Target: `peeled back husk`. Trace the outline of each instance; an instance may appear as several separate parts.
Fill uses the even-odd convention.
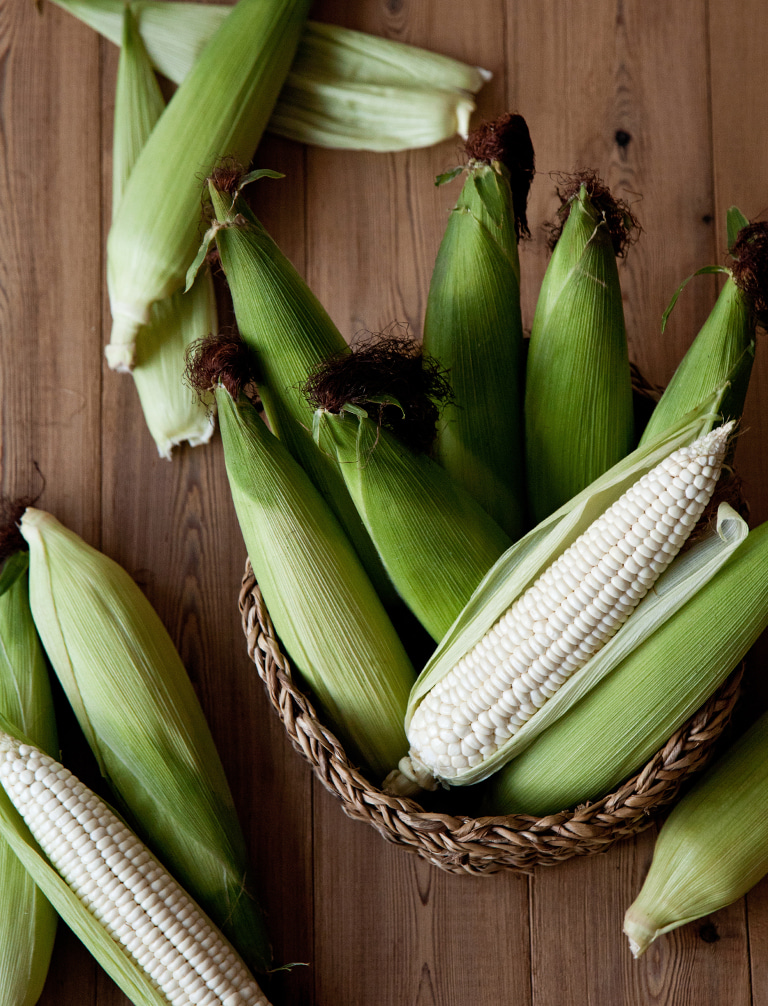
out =
[[[601,797],[642,766],[689,717],[693,715],[733,671],[768,624],[768,524],[763,524],[748,535],[709,580],[701,585],[676,612],[653,631],[564,716],[492,780],[487,805],[498,809],[493,812],[546,814]],[[697,548],[681,558],[693,561]]]

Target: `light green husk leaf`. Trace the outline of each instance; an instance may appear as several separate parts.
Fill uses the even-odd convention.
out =
[[[313,414],[301,390],[312,370],[330,357],[350,348],[321,304],[242,199],[217,190],[214,178],[208,183],[218,224],[214,236],[232,297],[238,329],[256,362],[259,379],[259,393],[270,427],[310,477],[347,533],[382,599],[390,605],[394,599],[393,589],[353,503],[334,458],[316,447],[309,430]]]
[[[514,211],[508,171],[499,161],[492,164],[470,163],[461,194],[451,215],[439,249],[431,281],[424,325],[424,351],[448,371],[454,399],[445,406],[440,419],[436,448],[437,460],[483,507],[512,539],[519,537],[525,526],[525,493],[523,427],[523,331],[520,307],[520,277]]]
[[[377,779],[387,773],[407,750],[403,721],[408,694],[415,675],[407,655],[343,531],[307,477],[280,441],[269,432],[251,404],[242,399],[236,403],[224,388],[216,392],[229,484],[248,553],[272,620],[289,657],[347,743],[363,757]]]
[[[221,762],[201,708],[181,659],[156,612],[132,578],[116,563],[90,546],[44,511],[27,508],[19,526],[30,547],[30,601],[35,622],[51,662],[103,774],[138,833],[257,970],[265,970],[269,961],[268,943],[260,911],[248,888],[248,865],[245,844]]]
[[[768,871],[768,714],[764,714],[683,797],[663,824],[655,845],[652,862],[640,892],[624,917],[624,929],[634,956],[639,957],[657,937],[727,906],[746,894]]]
[[[53,704],[45,661],[29,608],[26,553],[16,553],[5,562],[0,577],[0,714],[25,733],[37,745],[53,755],[58,747]],[[34,1006],[42,992],[48,970],[57,924],[57,913],[29,875],[9,844],[0,833],[0,1006]]]
[[[113,327],[106,358],[114,369],[130,369],[134,364],[136,332],[150,320],[150,305],[180,289],[200,243],[201,180],[222,157],[230,156],[243,165],[250,161],[289,69],[307,13],[308,0],[238,0],[170,101],[140,153],[118,205],[107,242],[107,271]]]
[[[749,305],[729,270],[719,267],[700,270],[695,275],[715,270],[726,274],[727,279],[710,314],[680,363],[651,416],[639,443],[646,443],[730,377],[731,385],[721,405],[725,419],[739,419],[743,410],[755,352],[755,324]],[[740,212],[733,206],[728,213],[729,247],[736,239],[740,228],[749,224]],[[682,287],[690,280],[685,280],[673,299],[674,305]],[[671,306],[665,314],[665,322]]]
[[[486,633],[499,618],[553,561],[638,479],[676,449],[689,443],[708,432],[718,419],[717,406],[723,390],[717,396],[702,405],[646,447],[634,451],[508,549],[486,575],[420,675],[409,699],[406,728],[422,698]],[[451,781],[451,785],[467,785],[487,777],[524,749],[543,728],[542,724],[549,725],[566,711],[587,686],[591,687],[610,667],[610,654],[622,646],[621,635],[638,615],[640,606],[612,641],[613,651],[607,644],[518,731],[489,758]]]
[[[432,459],[403,445],[394,435],[371,420],[363,409],[358,409],[337,415],[319,409],[316,414],[315,433],[320,449],[335,457],[355,505],[400,596],[435,640],[442,638],[494,562],[512,542],[480,505]]]
[[[147,425],[162,458],[170,459],[172,448],[185,441],[195,446],[208,442],[214,429],[210,396],[206,399],[192,393],[183,380],[188,346],[218,329],[215,294],[208,269],[200,271],[197,281],[186,294],[179,291],[153,305],[149,324],[140,329],[136,338],[136,356],[133,376]],[[126,4],[116,91],[113,142],[113,216],[133,167],[162,112],[165,104],[130,7]]]
[[[472,97],[491,76],[489,72],[442,55],[399,42],[332,25],[307,22],[295,58],[267,128],[274,133],[301,142],[337,148],[394,151],[437,143],[457,133],[465,136],[474,104]],[[148,52],[157,71],[179,84],[191,69],[208,39],[220,25],[229,9],[226,5],[140,1],[130,5],[138,20]],[[53,0],[115,43],[120,45],[120,22],[124,0]]]
[[[540,290],[530,338],[526,375],[525,410],[528,489],[532,520],[539,522],[630,452],[634,439],[632,390],[624,316],[616,258],[607,225],[582,184],[579,194],[571,201],[569,215],[554,250]]]
[[[494,813],[546,814],[602,797],[643,766],[700,707],[723,682],[768,625],[768,523],[752,531],[713,578],[706,583],[676,613],[647,638],[573,708],[491,781],[486,807],[494,806]]]
[[[50,864],[4,789],[0,786],[0,838],[4,839],[27,873],[56,911],[135,1006],[168,1006],[167,1000],[153,985],[144,973],[109,935]],[[31,740],[0,713],[0,730],[24,742]],[[31,1000],[30,1006],[37,1000]]]

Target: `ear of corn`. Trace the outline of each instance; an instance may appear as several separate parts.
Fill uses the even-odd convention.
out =
[[[640,892],[625,915],[624,928],[634,957],[640,957],[654,940],[671,930],[716,911],[744,896],[768,871],[768,715],[763,715],[682,798],[665,821],[656,841],[651,865]]]
[[[514,208],[509,172],[500,159],[490,162],[470,161],[461,194],[451,214],[437,257],[429,291],[424,327],[424,350],[448,370],[455,400],[447,404],[440,419],[436,456],[443,467],[467,490],[514,540],[524,530],[525,494],[523,432],[523,332],[520,308],[520,278]]]
[[[317,412],[314,427],[320,448],[335,457],[350,493],[386,569],[401,597],[434,639],[439,640],[450,627],[489,568],[512,542],[470,495],[427,455],[412,450],[364,414]]]
[[[548,814],[604,795],[641,767],[723,682],[768,625],[768,525],[762,525],[749,534],[715,576],[688,600],[675,616],[662,624],[563,717],[535,740],[530,747],[492,779],[486,808],[494,807],[493,813]]]
[[[309,430],[312,412],[301,390],[311,370],[328,357],[348,350],[347,343],[311,290],[249,209],[245,201],[219,189],[214,176],[209,185],[217,220],[216,243],[230,290],[239,332],[258,364],[260,396],[271,428],[309,475],[344,528],[382,599],[391,605],[395,594],[333,458],[316,447]]]
[[[230,488],[250,559],[277,632],[293,662],[343,736],[359,752],[378,778],[388,772],[406,750],[403,720],[409,690],[415,677],[411,664],[373,589],[342,530],[307,477],[282,444],[268,430],[251,405],[245,400],[236,401],[221,387],[216,394]]]
[[[723,414],[732,419],[741,418],[754,356],[755,323],[747,300],[731,272],[724,269],[727,279],[712,311],[683,358],[651,415],[640,442],[645,443],[662,431],[664,427],[682,415],[726,380],[730,380],[730,388],[722,403]],[[729,231],[742,229],[749,223],[734,206],[729,212]]]
[[[616,257],[605,219],[584,185],[571,201],[568,218],[554,250],[540,290],[530,340],[526,374],[525,415],[528,487],[532,519],[539,522],[630,452],[634,438],[632,396],[626,334]]]
[[[508,799],[494,802],[503,812],[523,806],[537,808],[570,806],[605,793],[646,761],[725,679],[768,624],[765,571],[767,541],[764,527],[753,531],[722,571],[693,598],[674,619],[658,631],[591,694],[564,719],[497,777],[496,796],[506,795]],[[601,747],[587,752],[587,746],[574,739],[579,732],[594,728],[595,722],[600,724]],[[542,773],[550,771],[549,786],[542,784]]]
[[[57,739],[53,705],[44,657],[29,608],[25,553],[18,553],[6,561],[0,574],[0,713],[35,740],[46,751],[57,751]],[[0,1006],[34,1006],[40,997],[47,973],[57,925],[57,914],[17,858],[11,847],[0,835]]]
[[[267,1006],[267,1000],[232,947],[154,857],[113,811],[58,763],[29,742],[0,717],[0,832],[49,901],[136,1006],[234,1006]]]
[[[421,674],[410,696],[406,725],[407,732],[419,706],[435,686],[440,685],[463,659],[480,645],[489,632],[545,571],[582,535],[637,482],[663,462],[671,452],[690,443],[692,433],[706,431],[713,419],[706,403],[668,434],[642,450],[634,452],[509,549],[489,571]],[[445,780],[453,785],[463,785],[484,779],[530,742],[542,723],[565,712],[569,705],[568,692],[561,689],[527,722],[513,731],[493,752],[489,751],[475,764],[465,766]],[[428,765],[423,768],[417,752],[417,758],[401,763],[402,777],[394,777],[388,782],[391,788],[434,785],[434,774]],[[588,661],[570,685],[571,690],[579,678],[594,684],[593,669],[597,663],[595,676],[606,671],[598,662],[599,652]],[[476,708],[470,722],[483,710]],[[490,663],[499,662],[499,657],[491,656]],[[591,602],[585,598],[583,606]]]
[[[151,304],[180,288],[200,242],[201,174],[208,173],[219,158],[230,155],[241,163],[249,163],[292,61],[307,12],[308,0],[238,0],[172,98],[139,155],[127,183],[110,230],[107,247],[107,274],[113,325],[107,360],[114,369],[130,369],[134,362],[136,333],[149,320]]]
[[[54,669],[103,773],[122,807],[127,810],[139,831],[257,969],[265,970],[270,956],[263,918],[250,890],[245,845],[225,775],[204,715],[176,649],[154,609],[125,570],[42,511],[28,507],[20,524],[30,550],[30,598],[34,619]]]
[[[270,131],[296,141],[335,148],[393,151],[429,145],[447,139],[456,133],[466,136],[474,95],[491,76],[487,71],[413,46],[332,25],[307,22],[295,58],[267,127]],[[142,1],[131,4],[155,68],[177,84],[184,79],[228,11],[227,5]],[[123,0],[55,0],[58,4],[119,45]]]
[[[135,364],[132,372],[146,421],[161,456],[170,459],[172,448],[185,440],[195,447],[208,441],[214,428],[210,404],[192,393],[182,380],[188,346],[217,329],[216,301],[210,272],[206,269],[201,271],[191,289],[185,293],[179,291],[153,305],[149,323],[138,331]],[[130,173],[164,108],[164,101],[130,8],[126,4],[116,91],[113,145],[113,215],[120,202]]]

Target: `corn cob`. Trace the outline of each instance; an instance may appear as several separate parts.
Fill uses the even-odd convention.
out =
[[[76,931],[94,934],[87,945],[135,1003],[210,1006],[267,1006],[267,1001],[242,960],[167,871],[109,807],[59,763],[34,746],[2,730],[0,734],[0,784],[47,858],[103,932],[77,924],[77,918],[39,867],[33,874]],[[109,967],[117,952],[101,949],[113,942],[131,963],[123,968]],[[124,979],[126,971],[134,981],[129,986]]]
[[[374,418],[376,405],[362,406],[359,391],[380,375],[375,372],[381,366],[383,379],[399,387],[398,405],[408,419],[412,410],[420,415],[423,407],[419,402],[405,403],[409,382],[425,380],[421,354],[410,342],[393,337],[363,347],[336,361],[330,361],[308,381],[309,396],[317,409],[314,422],[315,437],[321,450],[335,457],[355,505],[397,591],[430,635],[438,641],[445,634],[487,571],[511,543],[511,539],[451,476],[426,454],[421,443],[414,448]],[[355,388],[359,392],[351,407],[344,390],[351,396]],[[433,417],[428,439],[434,434]]]
[[[185,440],[195,446],[208,442],[214,430],[211,405],[192,393],[183,383],[187,347],[218,328],[214,289],[209,270],[204,269],[188,292],[179,291],[153,305],[150,320],[137,334],[136,359],[132,374],[147,424],[161,456],[170,460],[172,448]],[[113,177],[112,196],[113,218],[134,164],[164,108],[164,101],[129,5],[126,4],[115,100],[113,147]]]
[[[731,386],[722,403],[723,414],[736,420],[741,417],[754,358],[756,321],[757,313],[754,306],[759,290],[752,289],[748,279],[765,271],[767,225],[751,225],[734,206],[728,213],[728,231],[732,236],[729,247],[733,263],[730,268],[704,268],[696,273],[725,272],[727,279],[712,311],[683,358],[651,415],[640,442],[645,443],[726,380],[731,380]],[[679,289],[665,316],[665,321],[679,294]],[[762,297],[767,297],[763,286]]]
[[[107,274],[113,325],[107,360],[113,369],[129,369],[134,365],[136,333],[149,320],[151,304],[180,288],[200,242],[201,172],[208,173],[219,159],[229,155],[246,164],[251,158],[290,65],[307,12],[309,0],[238,0],[170,101],[138,157],[113,220],[107,243]]]
[[[639,958],[656,938],[680,926],[718,910],[742,897],[768,872],[768,715],[763,715],[676,805],[662,827],[657,839],[651,865],[640,892],[625,914],[624,927],[633,955]]]
[[[525,751],[490,781],[485,807],[486,812],[548,814],[603,796],[640,768],[707,699],[720,686],[768,625],[768,523],[752,530],[717,573],[669,619],[635,649],[560,720],[541,734]]]
[[[477,781],[499,766],[499,752],[576,671],[614,635],[682,546],[713,493],[733,424],[725,424],[688,447],[677,450],[633,485],[562,554],[468,652],[424,695],[414,709],[412,700],[406,725],[411,751],[400,767],[405,776],[432,787],[439,781],[454,785]]]
[[[394,151],[441,142],[457,132],[466,138],[470,115],[475,108],[472,97],[492,75],[487,71],[410,45],[332,25],[307,22],[295,58],[267,127],[270,131],[296,141],[336,148]],[[131,4],[155,69],[178,85],[185,77],[230,9],[225,4],[171,3],[141,0]],[[119,46],[123,0],[53,0]]]
[[[630,451],[634,441],[632,392],[622,300],[616,258],[627,243],[631,226],[628,211],[614,201],[597,177],[589,177],[580,184],[578,177],[563,194],[567,218],[556,244],[540,290],[531,333],[526,372],[525,408],[526,464],[531,515],[537,523],[578,492]]]
[[[378,778],[390,769],[407,749],[403,721],[408,694],[415,677],[411,663],[346,536],[312,483],[279,440],[273,436],[240,389],[248,380],[252,362],[243,344],[224,335],[202,347],[191,375],[194,385],[215,390],[229,484],[248,554],[274,625],[296,669],[309,684],[352,753],[362,757]]]
[[[137,829],[256,969],[265,970],[271,958],[261,912],[249,889],[249,867],[245,844],[226,777],[202,710],[178,652],[154,609],[127,572],[43,511],[27,507],[19,527],[30,549],[30,599],[34,619],[50,660],[105,778]]]
[[[16,552],[5,563],[0,574],[0,713],[21,730],[26,732],[49,752],[58,749],[52,698],[42,649],[34,627],[28,601],[26,553]],[[46,978],[57,925],[57,915],[4,839],[0,836],[0,1006],[34,1006],[41,994]]]
[[[521,230],[527,231],[525,212],[528,191],[533,173],[533,150],[523,117],[509,115],[475,130],[465,146],[469,158],[467,176],[439,249],[430,286],[424,325],[424,350],[449,372],[454,398],[446,406],[440,420],[436,448],[437,460],[484,508],[513,539],[523,532],[525,507],[523,427],[523,329],[520,308],[520,272],[517,244]]]

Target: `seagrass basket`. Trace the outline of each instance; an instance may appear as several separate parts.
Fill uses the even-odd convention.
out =
[[[685,781],[704,766],[728,722],[738,696],[742,668],[735,671],[701,709],[679,729],[636,775],[626,781],[614,792],[593,803],[541,818],[524,815],[474,818],[425,810],[416,800],[386,794],[370,782],[349,759],[340,741],[319,717],[311,701],[293,679],[289,662],[282,652],[259,589],[248,562],[240,594],[240,611],[248,650],[293,746],[303,755],[322,784],[338,798],[346,815],[372,825],[384,838],[415,853],[447,872],[478,875],[507,869],[525,871],[536,865],[552,864],[574,857],[597,853],[651,825],[655,815],[674,800]]]

